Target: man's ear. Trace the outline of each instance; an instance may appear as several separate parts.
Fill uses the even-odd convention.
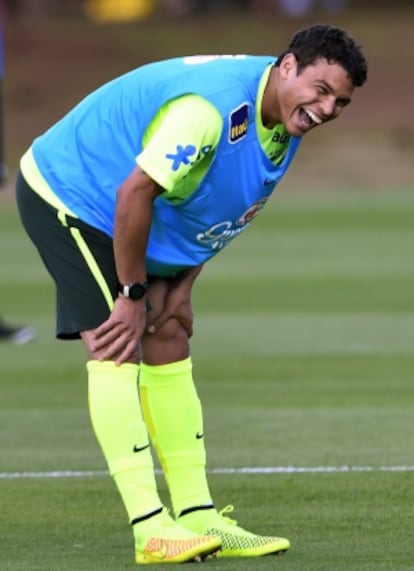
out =
[[[284,79],[288,78],[291,74],[297,75],[297,61],[296,56],[292,53],[288,53],[284,55],[282,60],[279,65],[280,73],[281,77]]]

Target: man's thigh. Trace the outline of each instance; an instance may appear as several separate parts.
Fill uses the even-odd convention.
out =
[[[108,318],[118,289],[112,242],[111,238],[81,221],[58,212],[35,193],[20,176],[16,186],[18,205],[22,221],[56,286],[56,303],[57,337],[65,339],[78,338],[81,331],[95,328]]]

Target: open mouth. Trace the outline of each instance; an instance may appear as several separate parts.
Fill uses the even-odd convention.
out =
[[[304,128],[307,129],[320,125],[323,121],[318,115],[311,110],[302,106],[299,111],[300,120]]]

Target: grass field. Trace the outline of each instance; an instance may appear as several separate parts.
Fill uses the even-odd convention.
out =
[[[412,251],[414,240],[414,193],[405,191],[318,194],[286,193],[282,191],[250,229],[207,267],[195,291],[196,332],[192,346],[198,387],[204,405],[211,485],[218,506],[235,503],[235,516],[245,526],[263,533],[275,532],[291,539],[292,551],[282,558],[206,562],[206,569],[225,571],[278,569],[289,571],[347,571],[414,570],[413,524],[414,502],[413,376],[414,372],[414,271]],[[8,320],[33,324],[38,330],[38,339],[28,346],[1,345],[0,440],[0,526],[2,571],[110,571],[134,569],[131,533],[121,504],[89,427],[83,350],[80,344],[54,341],[54,290],[19,225],[12,201],[0,196],[1,311]],[[53,471],[81,471],[80,476],[51,477]],[[247,472],[243,468],[264,468]]]

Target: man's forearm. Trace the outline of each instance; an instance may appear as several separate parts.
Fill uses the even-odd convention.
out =
[[[161,189],[144,173],[137,168],[120,187],[117,194],[117,204],[115,216],[114,247],[114,252],[118,278],[121,283],[125,284],[146,281],[145,257],[152,217],[153,200],[159,194]]]

